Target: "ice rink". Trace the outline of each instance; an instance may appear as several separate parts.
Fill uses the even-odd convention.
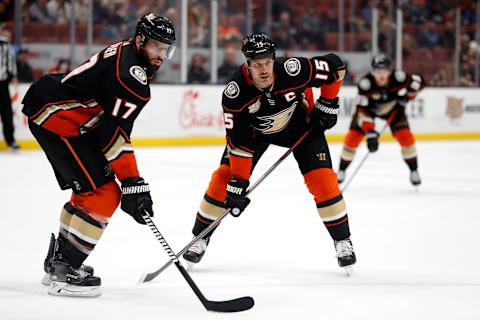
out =
[[[350,278],[337,265],[333,243],[321,221],[293,158],[288,158],[251,195],[252,203],[240,218],[226,217],[212,239],[204,260],[190,274],[209,300],[223,300],[248,295],[256,299],[254,308],[243,313],[225,314],[206,312],[174,265],[151,282],[140,286],[135,284],[142,273],[154,271],[168,261],[168,257],[148,227],[136,224],[131,217],[119,210],[113,217],[103,237],[87,261],[102,278],[104,294],[98,299],[59,298],[47,295],[46,290],[40,283],[50,232],[57,233],[59,213],[70,194],[59,189],[46,157],[40,151],[23,151],[17,154],[0,152],[1,179],[0,188],[2,203],[0,226],[0,319],[61,319],[70,320],[103,319],[186,319],[190,320],[215,319],[318,319],[367,320],[418,319],[427,320],[480,319],[480,208],[480,141],[418,142],[420,173],[424,183],[416,191],[408,181],[408,169],[401,158],[399,145],[392,143],[381,143],[379,151],[369,157],[344,194],[349,213],[352,238],[358,261]],[[205,147],[137,149],[137,157],[141,173],[151,185],[155,214],[153,219],[174,250],[181,250],[190,240],[195,214],[212,172],[218,165],[223,147]],[[251,181],[255,180],[269,168],[286,149],[271,147],[257,166]],[[335,169],[338,163],[341,144],[331,144],[331,151]],[[350,174],[367,149],[362,145],[350,170]]]

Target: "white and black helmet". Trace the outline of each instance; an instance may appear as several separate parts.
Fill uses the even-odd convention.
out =
[[[243,41],[242,52],[244,56],[246,61],[248,62],[253,59],[260,59],[264,58],[269,57],[275,58],[275,44],[266,34],[262,33],[256,33],[251,35],[244,38]]]
[[[371,65],[372,69],[386,69],[390,70],[391,68],[391,62],[389,58],[384,54],[377,54],[372,58]]]
[[[141,39],[140,45],[144,45],[148,39],[156,40],[162,42],[171,46],[172,50],[171,54],[173,54],[174,46],[176,38],[175,35],[175,31],[172,23],[169,19],[152,13],[149,13],[140,18],[136,26],[135,37],[140,35]]]

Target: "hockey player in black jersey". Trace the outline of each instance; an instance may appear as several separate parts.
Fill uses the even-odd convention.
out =
[[[345,138],[337,177],[340,184],[345,180],[346,170],[354,158],[357,148],[365,135],[367,139],[367,147],[370,152],[377,152],[379,133],[375,130],[374,119],[377,117],[388,121],[393,135],[401,146],[402,157],[410,169],[410,182],[414,185],[420,185],[421,181],[418,171],[417,156],[414,137],[411,132],[405,112],[405,108],[409,100],[414,99],[419,91],[423,89],[425,85],[423,78],[416,74],[408,74],[400,70],[391,70],[391,61],[383,54],[374,55],[371,64],[373,70],[358,81],[358,98],[357,109],[353,116],[349,132]]]
[[[49,293],[55,295],[80,296],[100,296],[101,279],[93,274],[93,268],[82,264],[96,245],[118,205],[138,222],[144,224],[142,213],[147,212],[153,216],[149,186],[140,175],[130,137],[135,119],[150,99],[149,81],[165,60],[171,57],[174,50],[175,34],[172,23],[168,19],[152,14],[147,14],[138,21],[134,38],[116,43],[96,54],[87,61],[67,74],[46,74],[30,87],[23,100],[23,113],[27,116],[30,130],[46,154],[61,189],[72,189],[71,199],[64,205],[60,217],[60,230],[57,239],[52,233],[50,245],[44,265],[47,276],[42,280],[42,284],[50,284]],[[115,177],[121,184],[120,188]]]
[[[233,215],[238,216],[246,208],[250,201],[245,195],[248,186],[251,173],[257,163],[270,144],[289,148],[313,123],[317,124],[312,132],[294,149],[293,153],[308,188],[314,199],[320,216],[334,241],[339,265],[345,267],[354,264],[356,259],[350,238],[349,224],[345,203],[338,187],[336,175],[332,169],[330,155],[323,131],[336,125],[338,109],[338,94],[346,69],[341,59],[333,53],[312,58],[295,57],[290,59],[282,58],[275,58],[275,45],[265,34],[255,34],[244,38],[242,50],[246,63],[234,72],[231,80],[224,90],[222,98],[227,144],[218,169],[213,174],[208,188],[201,202],[193,228],[193,234],[196,236],[224,212],[226,208],[230,208]],[[189,263],[197,263],[202,259],[212,234],[208,234],[205,238],[196,242],[183,256]],[[312,96],[311,87],[321,87],[321,94],[314,106],[312,97],[309,104],[304,102],[304,96]]]

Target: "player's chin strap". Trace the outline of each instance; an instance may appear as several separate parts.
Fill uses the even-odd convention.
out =
[[[354,171],[348,180],[342,188],[341,191],[342,193],[345,192],[351,182],[368,157],[369,156],[371,152],[367,152],[362,159],[359,164],[355,169]],[[386,131],[386,129],[390,124],[395,116],[396,112],[396,110],[394,110],[390,116],[387,119],[383,127],[380,131],[378,135],[378,139],[380,138],[382,134]]]
[[[246,191],[246,196],[250,195],[253,190],[257,188],[260,183],[276,168],[281,164],[305,138],[316,127],[312,124],[306,132],[301,135],[298,139],[266,172]],[[179,252],[175,256],[174,254],[175,260],[179,258],[195,243],[202,238],[212,230],[230,213],[230,209],[226,209],[224,213],[215,220],[205,229],[199,234],[188,244]],[[145,274],[139,279],[139,283],[149,282],[158,276],[162,272],[170,266],[174,261],[172,256],[171,259],[162,267],[154,272]]]

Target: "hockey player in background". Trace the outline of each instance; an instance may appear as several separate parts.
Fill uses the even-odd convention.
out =
[[[150,98],[149,82],[155,72],[174,52],[175,32],[172,24],[168,19],[148,13],[138,21],[134,38],[116,43],[103,50],[69,73],[45,75],[30,87],[23,101],[23,113],[27,116],[30,130],[46,154],[61,189],[72,189],[71,199],[64,206],[60,216],[60,230],[57,238],[52,234],[48,253],[44,263],[44,269],[47,274],[41,282],[50,285],[48,293],[55,295],[80,296],[97,296],[101,294],[101,279],[93,274],[93,268],[82,264],[99,240],[116,208],[121,202],[121,209],[132,216],[138,223],[145,224],[141,214],[145,211],[153,215],[149,186],[140,175],[130,139],[134,121]],[[115,177],[121,184],[120,188]]]
[[[402,157],[410,169],[410,182],[414,185],[420,185],[421,181],[418,171],[417,156],[414,137],[411,132],[405,112],[405,108],[409,100],[414,99],[419,91],[423,89],[425,85],[423,78],[416,74],[408,74],[400,70],[392,70],[390,60],[383,54],[374,55],[371,63],[372,71],[358,81],[358,99],[357,108],[352,120],[349,131],[345,138],[339,168],[337,174],[339,184],[345,180],[346,170],[354,158],[357,148],[365,135],[369,152],[376,152],[379,145],[379,134],[375,129],[374,121],[376,117],[389,121],[389,125],[392,133],[401,146]]]
[[[355,263],[356,259],[350,238],[349,225],[345,202],[339,189],[336,175],[332,169],[331,159],[324,132],[336,124],[339,106],[337,98],[346,69],[341,59],[336,54],[329,54],[308,59],[303,57],[285,58],[275,58],[275,45],[265,34],[254,34],[244,39],[242,50],[246,63],[235,70],[222,95],[227,145],[221,159],[219,168],[214,172],[197,214],[192,233],[196,236],[206,228],[229,207],[233,216],[239,216],[249,203],[246,193],[252,171],[270,144],[290,148],[310,126],[316,124],[313,131],[294,149],[293,153],[306,184],[315,201],[318,212],[334,242],[339,265],[344,268]],[[191,265],[200,262],[210,241],[211,233],[191,246],[182,257]],[[321,94],[314,106],[311,87],[321,87]],[[305,102],[304,96],[309,97],[310,103]]]

